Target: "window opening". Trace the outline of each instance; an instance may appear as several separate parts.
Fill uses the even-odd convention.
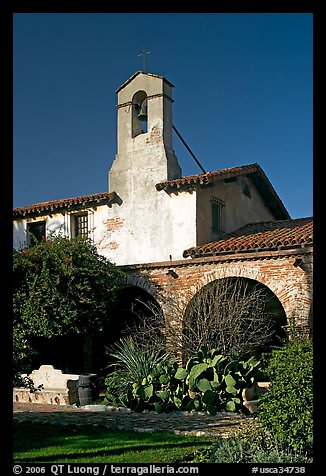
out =
[[[36,243],[38,243],[45,240],[46,238],[46,232],[45,221],[39,221],[35,222],[27,223],[27,231],[29,238],[29,246],[33,246]]]
[[[72,236],[75,237],[79,236],[87,238],[88,236],[88,215],[87,213],[83,213],[81,214],[77,214],[72,217],[73,219],[73,225]]]
[[[219,198],[213,197],[211,200],[211,205],[212,227],[212,231],[216,233],[224,233],[225,231],[225,202]]]
[[[243,194],[247,196],[249,198],[251,198],[251,192],[249,184],[247,179],[245,178],[244,177],[242,184],[242,190]]]

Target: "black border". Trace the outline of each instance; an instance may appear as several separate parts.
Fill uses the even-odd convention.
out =
[[[314,25],[314,186],[314,223],[315,233],[314,302],[315,315],[314,322],[314,364],[315,432],[314,463],[307,466],[306,474],[319,474],[323,464],[321,450],[322,433],[319,431],[322,418],[325,411],[321,404],[321,398],[324,394],[321,388],[323,377],[320,373],[323,355],[320,345],[323,335],[322,331],[325,311],[321,306],[322,300],[321,284],[323,280],[323,262],[322,218],[319,213],[323,205],[323,198],[319,196],[322,177],[319,168],[321,161],[321,134],[323,127],[321,119],[321,91],[324,84],[322,68],[322,32],[326,28],[322,14],[322,0],[257,0],[253,1],[237,0],[219,0],[207,2],[200,2],[177,5],[175,1],[155,2],[142,1],[136,6],[142,9],[134,9],[135,3],[131,5],[123,4],[120,8],[113,2],[105,2],[97,0],[80,2],[68,0],[51,1],[14,1],[2,0],[1,5],[1,34],[2,72],[1,76],[2,86],[2,123],[1,132],[3,149],[1,161],[1,177],[4,179],[0,188],[1,192],[2,258],[2,272],[3,276],[1,290],[2,318],[1,333],[3,337],[0,345],[1,379],[0,395],[1,399],[2,430],[4,435],[5,447],[1,452],[1,469],[8,464],[9,472],[3,474],[12,474],[12,438],[10,434],[12,427],[12,396],[11,373],[11,343],[11,295],[10,280],[12,265],[11,253],[12,247],[12,163],[13,149],[12,145],[13,127],[12,101],[13,97],[13,67],[12,63],[13,51],[13,14],[19,13],[163,13],[312,13]],[[212,470],[217,469],[217,473],[223,474],[225,469],[233,471],[239,469],[239,474],[251,474],[251,465],[210,465],[199,465],[201,473],[211,474]]]

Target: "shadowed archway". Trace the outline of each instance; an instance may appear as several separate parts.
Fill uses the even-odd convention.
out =
[[[111,312],[107,324],[100,335],[96,339],[94,349],[94,366],[97,372],[101,374],[105,374],[110,361],[108,354],[110,347],[121,338],[132,334],[134,329],[139,325],[141,320],[153,315],[153,311],[161,308],[153,296],[148,292],[137,286],[128,285],[117,292],[117,299]]]
[[[158,303],[148,292],[141,288],[136,286],[127,286],[118,291],[116,302],[110,310],[101,332],[94,335],[89,349],[90,363],[90,370],[101,376],[106,374],[109,363],[107,348],[122,337],[131,333],[132,328],[138,324],[141,317],[151,315],[153,309],[160,309]],[[47,364],[52,365],[66,373],[80,374],[85,372],[83,349],[84,347],[84,336],[80,335],[65,335],[51,338],[39,337],[31,338],[31,344],[34,351],[31,357],[31,369],[38,369],[40,365]]]
[[[287,323],[286,315],[283,306],[273,292],[265,285],[255,280],[242,277],[226,277],[211,282],[201,288],[192,298],[188,304],[184,315],[183,326],[183,360],[203,345],[207,345],[210,348],[218,348],[222,353],[230,355],[234,353],[246,356],[258,354],[264,351],[269,351],[274,345],[280,345],[285,337],[285,332],[283,328]]]

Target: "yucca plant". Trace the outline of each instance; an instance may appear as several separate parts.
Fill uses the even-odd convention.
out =
[[[169,354],[149,348],[145,349],[136,342],[133,338],[129,336],[121,339],[106,350],[109,356],[114,362],[108,366],[112,369],[112,373],[106,378],[107,394],[107,399],[112,402],[123,403],[127,394],[127,390],[132,384],[136,384],[140,385],[145,378],[156,368],[157,364],[166,362],[169,358]]]
[[[121,339],[112,346],[109,354],[111,358],[115,358],[115,363],[110,365],[122,370],[124,370],[129,377],[129,381],[133,383],[140,383],[146,376],[152,372],[156,365],[167,360],[170,355],[150,348],[147,350],[139,346],[137,343],[132,337],[128,336]]]

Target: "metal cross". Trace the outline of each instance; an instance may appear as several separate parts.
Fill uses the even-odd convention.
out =
[[[144,48],[142,53],[137,55],[138,57],[143,56],[143,72],[146,72],[146,55],[151,53],[151,51],[147,52],[145,48]]]

